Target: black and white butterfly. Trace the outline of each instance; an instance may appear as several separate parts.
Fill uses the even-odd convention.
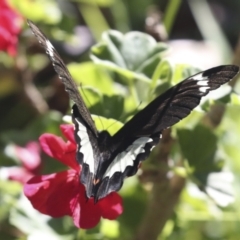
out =
[[[30,28],[46,51],[52,62],[55,70],[64,84],[66,90],[71,98],[75,103],[72,108],[72,117],[75,127],[75,138],[77,145],[76,157],[78,162],[82,167],[80,178],[81,183],[85,185],[87,198],[93,197],[95,202],[114,191],[118,191],[122,186],[124,178],[136,174],[140,162],[147,158],[154,147],[158,144],[163,130],[175,124],[182,119],[189,115],[192,110],[198,105],[202,97],[206,95],[211,91],[218,88],[232,79],[239,72],[239,67],[232,65],[225,65],[212,68],[194,75],[177,84],[155,99],[123,126],[117,133],[112,136],[106,131],[98,132],[89,112],[82,99],[75,83],[72,79],[68,70],[59,55],[50,42],[40,30],[30,21],[28,21]]]

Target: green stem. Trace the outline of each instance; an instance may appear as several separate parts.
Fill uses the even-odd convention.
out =
[[[139,99],[137,95],[136,88],[134,85],[134,83],[132,80],[129,85],[130,94],[131,94],[133,100],[136,107],[140,106],[139,105]]]
[[[99,8],[99,7],[96,2],[91,2],[91,4],[85,3],[79,4],[79,10],[81,11],[82,15],[88,26],[91,30],[96,41],[98,42],[101,38],[102,33],[110,28],[102,13]]]
[[[205,0],[188,0],[188,3],[200,31],[205,41],[206,40],[212,42],[217,48],[217,49],[221,50],[222,58],[222,60],[227,62],[231,61],[232,57],[232,52],[231,47],[218,22],[215,18],[210,8],[209,3]],[[204,19],[203,21],[203,17],[204,15]]]
[[[168,3],[165,13],[164,19],[163,21],[168,34],[171,32],[172,28],[174,22],[179,8],[181,3],[181,0],[169,0]]]

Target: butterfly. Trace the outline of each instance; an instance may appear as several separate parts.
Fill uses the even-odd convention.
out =
[[[76,158],[82,169],[80,176],[80,182],[85,186],[87,199],[93,197],[95,202],[112,192],[120,190],[123,184],[124,179],[136,174],[140,163],[147,158],[152,150],[158,143],[161,137],[163,130],[170,127],[189,115],[192,110],[198,105],[202,97],[207,95],[211,91],[218,88],[232,79],[239,72],[239,67],[234,65],[226,65],[218,66],[196,74],[186,79],[169,89],[161,95],[156,98],[134,116],[117,132],[112,137],[106,130],[98,132],[93,120],[67,68],[58,53],[44,34],[40,31],[38,27],[28,20],[28,24],[49,57],[57,74],[65,86],[65,88],[74,104],[72,108],[72,118],[74,125],[74,134],[77,145]]]

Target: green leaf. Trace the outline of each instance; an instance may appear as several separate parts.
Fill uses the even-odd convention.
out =
[[[107,118],[112,118],[119,119],[123,113],[124,102],[124,98],[120,95],[115,94],[110,96],[101,94],[97,89],[90,87],[85,87],[80,90],[80,92],[82,97],[88,109],[90,110],[91,114],[99,115],[103,116]]]
[[[172,87],[170,82],[160,81],[159,82],[155,88],[152,90],[155,92],[151,92],[150,97],[149,95],[150,100],[152,100],[159,96],[169,89],[170,88]]]
[[[219,206],[226,206],[233,202],[234,200],[232,185],[233,179],[233,175],[229,172],[221,172],[223,161],[219,160],[223,158],[220,153],[217,149],[217,136],[211,132],[211,130],[198,124],[193,130],[178,130],[179,143],[184,156],[188,160],[190,167],[194,170],[193,174],[194,178],[193,179],[200,189],[205,191]],[[218,161],[214,160],[218,159]]]
[[[240,105],[240,96],[237,94],[233,92],[233,93],[230,94],[230,98],[231,104],[236,105]]]
[[[147,76],[147,77],[152,78],[153,75],[155,70],[159,63],[160,61],[161,63],[162,58],[160,54],[156,54],[152,57],[151,57],[144,62],[143,63],[136,71],[142,73]]]
[[[113,82],[105,70],[95,64],[91,62],[87,62],[83,63],[79,63],[81,64],[76,63],[72,63],[68,65],[68,68],[73,78],[77,83],[82,85],[85,86],[90,86],[95,88],[105,94],[110,95],[114,93]]]
[[[12,0],[12,1],[17,10],[22,13],[23,16],[32,20],[33,21],[42,21],[46,23],[48,23],[55,24],[59,22],[62,16],[61,12],[56,1],[52,0],[42,0],[28,1],[24,1]]]
[[[138,32],[131,32],[124,35],[114,30],[110,30],[112,31],[105,32],[102,37],[103,42],[94,46],[91,50],[92,52],[91,57],[94,62],[106,67],[107,68],[115,71],[126,78],[130,81],[139,80],[148,82],[149,78],[143,75],[151,75],[161,58],[159,54],[163,52],[167,48],[165,44],[161,43],[157,43],[152,37],[146,34]]]
[[[157,84],[157,80],[159,79],[161,80],[160,84],[162,84],[163,80],[165,82],[170,82],[172,78],[173,74],[173,68],[168,60],[164,60],[160,62],[155,69],[155,70],[153,74],[152,79],[151,88],[155,88],[156,84]]]
[[[85,104],[92,114],[101,115],[103,111],[102,104],[103,98],[103,94],[102,96],[101,92],[96,89],[92,87],[84,87],[80,89],[80,93],[82,97]]]
[[[199,68],[194,67],[187,64],[177,64],[174,69],[173,73],[172,82],[174,85],[191,76],[201,71]]]
[[[122,123],[114,119],[107,119],[107,118],[94,115],[92,115],[92,117],[96,126],[97,130],[100,131],[106,130],[111,134],[109,135],[114,135],[123,125]]]
[[[239,115],[240,110],[240,106],[238,105],[226,105],[226,108],[224,117],[218,129],[218,133],[219,133],[221,137],[219,137],[221,149],[225,152],[224,158],[230,162],[232,167],[233,171],[239,174],[240,168],[239,154],[239,150],[240,134],[240,113]]]
[[[215,105],[220,103],[224,104],[228,104],[226,103],[230,102],[231,98],[230,94],[232,89],[230,86],[225,84],[226,85],[221,86],[220,88],[210,92],[209,94],[202,99],[200,107],[205,111],[209,111],[210,107],[215,104]]]
[[[134,72],[131,71],[123,68],[121,68],[117,65],[107,60],[100,60],[94,56],[92,55],[91,57],[94,62],[100,66],[104,67],[115,72],[116,73],[120,75],[122,84],[128,85],[133,82],[137,81],[141,81],[149,83],[150,81],[150,79],[142,74]]]
[[[19,145],[23,145],[31,139],[32,140],[38,140],[39,136],[43,133],[46,132],[50,133],[59,134],[60,133],[59,126],[62,121],[62,116],[59,112],[55,111],[51,111],[49,112],[43,116],[38,116],[38,118],[29,123],[26,128],[19,130],[14,130],[14,129],[7,131],[1,133],[0,140],[7,143],[8,142],[13,142]]]
[[[181,129],[177,130],[177,133],[181,150],[184,156],[188,161],[190,166],[195,170],[195,173],[199,172],[200,173],[204,173],[219,170],[216,166],[214,159],[217,148],[217,136],[209,129],[201,125],[197,125],[193,130],[185,129]]]
[[[188,117],[185,118],[180,121],[175,125],[171,128],[174,130],[176,129],[189,128],[194,128],[198,123],[199,125],[199,123],[204,116],[204,112],[203,111],[199,111],[193,110]]]
[[[120,234],[119,229],[119,222],[112,220],[103,219],[101,222],[100,230],[104,235],[105,236],[111,238],[115,238],[119,237]]]
[[[173,68],[170,63],[169,61],[164,60],[159,63],[154,72],[152,77],[152,81],[150,85],[150,89],[149,100],[155,99],[155,98],[163,93],[168,90],[171,86],[171,81],[173,74]]]
[[[212,173],[208,174],[205,190],[208,195],[221,207],[225,207],[231,203],[233,203],[235,199],[234,197],[233,182],[234,177],[232,173],[230,172],[226,172],[222,172]]]
[[[110,7],[114,2],[114,0],[76,0],[77,2],[91,4],[94,6],[99,5],[97,6],[104,7]]]
[[[7,218],[11,209],[13,208],[16,203],[17,200],[16,200],[22,190],[22,186],[20,183],[12,181],[5,180],[4,177],[4,173],[5,169],[7,172],[7,168],[1,168],[0,173],[0,222],[4,222],[2,221]]]
[[[30,203],[26,198],[26,197],[22,195],[15,207],[11,210],[10,215],[10,221],[12,225],[17,227],[19,229],[26,234],[28,234],[28,238],[35,239],[47,239],[58,240],[56,239],[63,240],[68,240],[72,239],[72,235],[66,235],[67,229],[62,226],[61,224],[63,220],[64,219],[57,219],[51,220],[59,223],[58,229],[57,227],[57,223],[54,227],[50,225],[51,218],[50,217],[43,214],[42,214],[34,209],[33,208]],[[62,233],[57,234],[56,230],[60,230],[60,224]],[[73,230],[73,226],[71,230],[72,232]]]
[[[124,234],[130,234],[131,235],[135,233],[137,228],[139,225],[144,216],[144,213],[146,208],[147,192],[143,189],[143,185],[139,183],[139,182],[136,176],[132,176],[134,177],[127,178],[124,182],[123,188],[122,188],[120,192],[122,194],[120,195],[124,197],[124,214],[121,215],[118,219],[120,223],[121,228],[121,234],[123,230],[127,232]],[[128,235],[123,239],[130,239]]]
[[[107,118],[111,118],[120,119],[123,113],[124,105],[124,100],[123,96],[119,95],[114,95],[110,96],[104,95],[103,98],[103,110],[104,108],[103,115]]]
[[[155,56],[167,49],[166,45],[161,43],[157,44],[155,40],[149,35],[139,32],[129,32],[122,37],[122,39],[121,43],[119,47],[119,50],[123,58],[126,65],[127,69],[134,71],[141,72],[140,70],[147,66],[146,61],[149,61],[150,58],[153,58],[153,60]]]

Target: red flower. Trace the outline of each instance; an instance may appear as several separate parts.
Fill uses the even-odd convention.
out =
[[[81,172],[81,168],[78,164],[75,158],[76,152],[76,144],[74,138],[72,125],[61,125],[62,132],[69,141],[65,142],[60,138],[52,134],[43,134],[40,138],[40,143],[42,148],[46,154],[57,159],[61,162],[70,167],[72,169],[61,172],[43,176],[35,176],[26,183],[24,187],[24,193],[32,203],[33,207],[42,213],[55,217],[61,217],[65,215],[69,215],[73,218],[74,224],[78,227],[87,229],[96,226],[102,217],[112,220],[117,218],[122,212],[122,199],[115,191],[99,201],[95,204],[92,198],[87,200],[86,196],[85,187],[79,182],[79,175]]]
[[[14,56],[16,54],[16,50],[18,41],[18,36],[21,30],[20,26],[22,22],[22,18],[14,9],[10,7],[7,0],[0,0],[0,20],[1,18],[0,25],[0,50],[5,51],[7,51],[10,55]]]
[[[21,162],[22,166],[7,167],[1,168],[1,176],[3,176],[7,179],[17,181],[24,184],[25,183],[32,177],[38,173],[40,169],[41,162],[40,153],[40,148],[38,143],[36,142],[29,142],[25,147],[15,146],[17,145],[10,146],[7,148],[7,152],[9,152],[12,156],[17,158]]]

